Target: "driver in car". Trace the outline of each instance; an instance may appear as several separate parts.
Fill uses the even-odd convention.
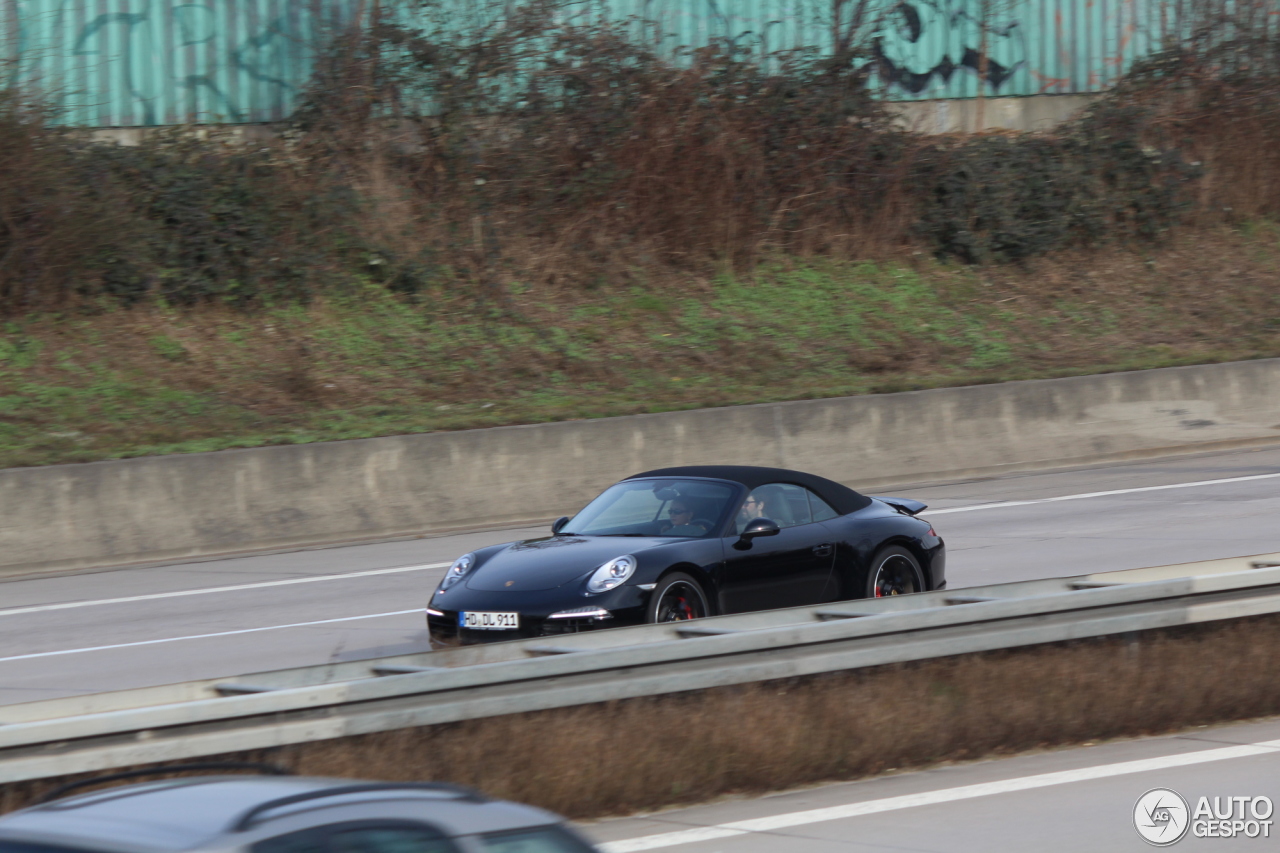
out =
[[[688,501],[681,497],[673,500],[668,510],[669,522],[663,526],[661,532],[665,535],[675,535],[696,536],[705,534],[707,531],[705,525],[694,523],[694,510]]]

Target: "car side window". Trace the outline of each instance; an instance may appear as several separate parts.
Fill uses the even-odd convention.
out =
[[[351,829],[334,832],[329,838],[328,853],[453,853],[454,847],[448,839],[440,833],[425,827],[419,828],[401,827],[369,828]]]
[[[752,490],[752,494],[763,502],[763,509],[756,514],[773,520],[781,529],[810,523],[812,518],[806,489],[792,484],[772,483]]]
[[[825,521],[837,517],[838,513],[824,501],[811,491],[806,490],[808,494],[809,503],[812,514],[812,518],[814,522]]]
[[[458,853],[455,845],[442,833],[428,826],[408,823],[389,823],[385,824],[343,824],[312,828],[266,839],[253,845],[251,853]]]
[[[480,837],[483,849],[488,853],[592,853],[591,848],[563,829],[556,826],[545,827],[484,835]]]
[[[87,848],[74,847],[58,844],[48,844],[0,839],[0,853],[95,853],[97,852]]]

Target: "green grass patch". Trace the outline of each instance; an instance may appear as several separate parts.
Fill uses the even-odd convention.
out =
[[[0,466],[7,467],[341,439],[904,390],[1280,355],[1280,244],[1275,227],[1264,223],[1245,229],[1198,235],[1194,243],[1142,255],[1123,252],[1061,256],[1023,267],[965,267],[915,256],[879,264],[778,259],[746,273],[561,291],[510,283],[504,303],[476,302],[457,283],[407,300],[367,282],[340,298],[249,312],[229,307],[119,309],[91,315],[32,316],[0,326]]]

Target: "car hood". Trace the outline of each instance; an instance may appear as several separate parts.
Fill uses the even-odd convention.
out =
[[[464,585],[471,589],[485,591],[530,591],[557,588],[584,575],[612,558],[645,550],[656,546],[682,540],[669,537],[614,537],[565,535],[511,543],[490,557],[468,575]]]

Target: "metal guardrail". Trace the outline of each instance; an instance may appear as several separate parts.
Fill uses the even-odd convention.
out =
[[[304,742],[482,717],[692,690],[967,653],[1280,612],[1280,554],[1252,558],[991,586],[704,619],[694,624],[646,626],[352,662],[0,708],[0,783]],[[71,708],[93,708],[93,713],[64,713]]]

